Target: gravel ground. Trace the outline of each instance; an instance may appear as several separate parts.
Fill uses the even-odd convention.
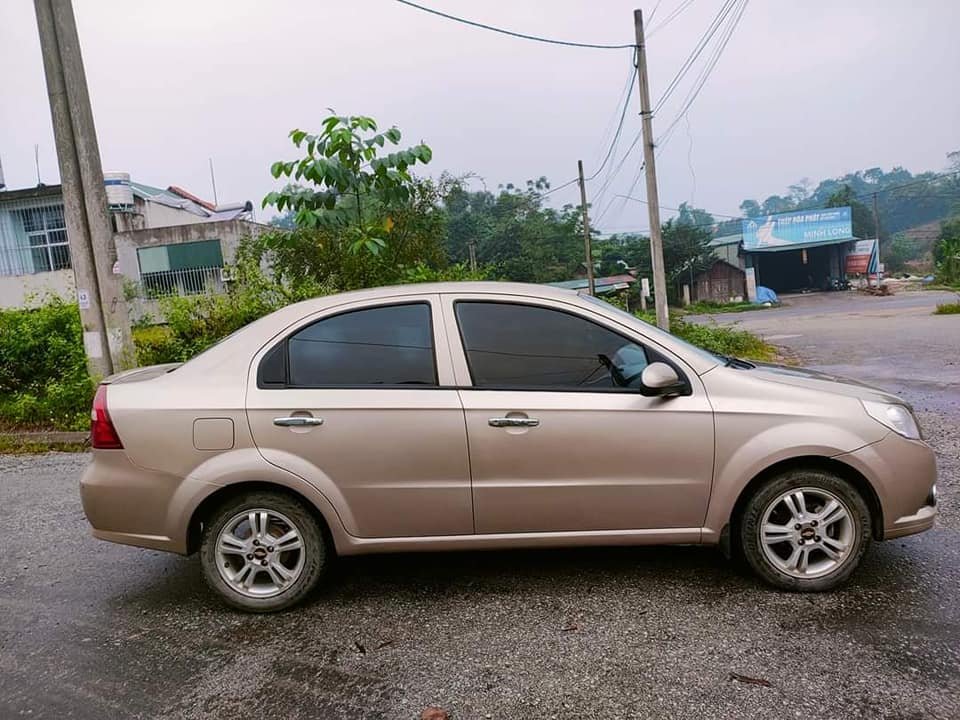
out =
[[[0,718],[234,718],[262,714],[278,718],[418,718],[425,705],[444,706],[454,718],[769,718],[960,718],[960,519],[956,510],[960,485],[960,394],[950,365],[960,344],[959,323],[929,327],[912,305],[883,305],[887,318],[850,321],[849,312],[817,304],[818,322],[796,304],[783,310],[758,313],[792,351],[819,367],[848,367],[846,374],[877,382],[887,378],[888,365],[909,356],[911,377],[891,384],[915,404],[940,461],[942,513],[937,529],[923,535],[874,545],[860,571],[843,591],[822,595],[773,593],[710,549],[688,547],[386,556],[345,559],[336,565],[329,584],[304,606],[279,616],[247,616],[223,608],[203,585],[197,560],[100,543],[89,537],[75,487],[87,456],[54,453],[35,457],[0,457],[0,543]],[[932,332],[921,345],[901,348],[916,332]],[[850,362],[863,347],[876,349],[868,362]],[[950,354],[930,351],[954,341]]]

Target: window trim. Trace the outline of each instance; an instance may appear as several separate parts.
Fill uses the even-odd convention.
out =
[[[273,390],[292,389],[296,390],[319,389],[339,389],[343,390],[374,389],[430,390],[437,389],[447,389],[439,384],[439,374],[437,350],[437,336],[435,331],[432,302],[426,298],[401,302],[381,303],[348,308],[317,318],[313,318],[289,331],[282,339],[270,345],[268,349],[261,354],[257,367],[256,382],[257,388],[263,390]],[[296,385],[290,383],[289,350],[289,340],[299,332],[318,323],[348,314],[379,309],[400,307],[413,305],[422,305],[427,307],[433,371],[433,384],[336,384]],[[266,359],[279,345],[283,345],[284,382],[280,383],[264,382],[263,377],[263,369]]]
[[[617,330],[577,312],[551,305],[539,304],[521,300],[510,300],[499,298],[482,299],[482,298],[455,298],[452,303],[453,319],[457,328],[460,345],[470,378],[471,385],[456,388],[460,390],[495,391],[589,393],[643,395],[638,388],[611,387],[607,388],[581,388],[562,386],[530,385],[503,386],[495,385],[478,385],[467,344],[463,335],[463,329],[457,309],[459,304],[482,304],[515,305],[553,311],[571,316],[599,327],[622,338],[626,341],[640,346],[649,354],[656,356],[648,362],[662,362],[672,367],[686,388],[677,396],[689,396],[693,394],[693,387],[686,372],[675,361],[660,350],[651,346],[648,342],[642,342],[632,338]]]

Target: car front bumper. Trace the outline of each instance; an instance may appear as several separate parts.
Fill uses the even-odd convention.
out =
[[[883,519],[882,530],[882,539],[891,539],[922,532],[933,527],[937,513],[935,485],[937,478],[937,472],[934,452],[925,442],[906,439],[891,432],[880,441],[835,458],[852,466],[869,480],[879,501]]]

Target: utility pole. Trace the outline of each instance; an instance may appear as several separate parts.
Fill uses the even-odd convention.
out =
[[[468,241],[469,260],[471,272],[475,274],[477,271],[476,242],[472,237]]]
[[[666,283],[659,209],[659,201],[655,166],[654,141],[652,129],[652,119],[645,49],[642,10],[636,8],[634,15],[637,51],[638,75],[641,110],[647,202],[649,214],[650,238],[656,317],[658,327],[669,332],[669,316],[667,304]]]
[[[878,195],[875,191],[872,198],[873,202],[873,216],[875,224],[875,231],[877,250],[878,267],[877,276],[877,286],[881,286],[879,262],[880,264],[880,229],[878,209]],[[868,269],[868,286],[869,284],[869,267]]]
[[[127,306],[122,294],[120,276],[113,273],[116,250],[108,209],[100,157],[71,0],[34,0],[64,199],[65,218],[89,369],[94,378],[101,378],[134,363],[134,357]]]
[[[585,249],[585,261],[587,273],[588,285],[588,291],[590,295],[595,296],[595,292],[594,269],[593,265],[588,213],[582,160],[578,160],[578,169],[581,200],[582,219]]]

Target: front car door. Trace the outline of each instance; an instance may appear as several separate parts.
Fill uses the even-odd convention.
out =
[[[477,533],[572,532],[616,530],[671,530],[677,536],[698,540],[710,493],[714,452],[713,414],[698,375],[678,358],[619,324],[579,306],[542,298],[479,295],[444,295],[444,315],[466,416],[472,472],[475,521]],[[617,367],[619,380],[637,377],[648,362],[667,361],[689,382],[689,395],[668,398],[646,397],[630,387],[618,387],[609,367]]]
[[[474,532],[466,435],[461,404],[455,389],[437,295],[413,295],[337,307],[302,321],[266,346],[254,359],[248,384],[247,412],[254,440],[263,457],[316,485],[336,507],[348,532],[358,537],[375,538],[468,534]]]

